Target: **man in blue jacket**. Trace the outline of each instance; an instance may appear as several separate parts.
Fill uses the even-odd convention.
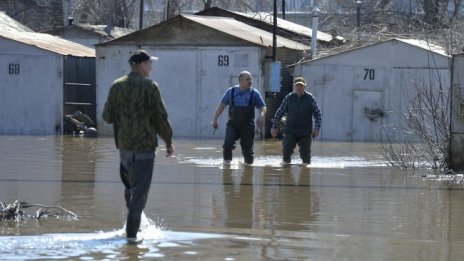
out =
[[[218,128],[218,119],[224,110],[226,106],[229,106],[229,114],[226,129],[226,134],[223,146],[223,158],[225,166],[230,164],[232,159],[232,151],[235,147],[235,143],[239,138],[244,158],[245,164],[251,165],[254,160],[254,152],[253,148],[254,144],[255,122],[255,107],[259,110],[260,114],[257,120],[257,127],[262,128],[265,119],[266,107],[264,102],[258,90],[252,88],[252,75],[247,71],[242,71],[239,75],[239,85],[231,87],[226,91],[216,109],[211,125],[214,129]]]

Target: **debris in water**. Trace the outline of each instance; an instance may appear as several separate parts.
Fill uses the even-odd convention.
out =
[[[77,215],[70,211],[66,209],[59,206],[50,206],[39,204],[33,204],[16,200],[14,203],[8,204],[0,201],[0,221],[9,221],[13,220],[18,222],[24,220],[32,218],[39,219],[43,217],[53,216],[54,217],[62,217],[68,215],[72,218],[77,219]],[[25,208],[38,208],[34,215],[27,214],[22,210]]]

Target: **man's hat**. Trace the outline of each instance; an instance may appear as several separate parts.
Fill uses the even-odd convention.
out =
[[[154,61],[158,60],[158,57],[152,56],[149,55],[146,51],[142,50],[136,50],[131,56],[129,60],[129,63],[132,64],[136,64],[141,63],[147,61]]]
[[[305,86],[306,86],[306,82],[304,78],[302,77],[299,77],[295,78],[293,83],[296,84],[301,84]]]

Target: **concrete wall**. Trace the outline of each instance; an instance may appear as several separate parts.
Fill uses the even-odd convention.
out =
[[[0,39],[0,45],[2,49],[0,53],[0,81],[2,84],[0,91],[0,118],[3,122],[0,125],[0,134],[55,134],[55,126],[62,124],[62,108],[63,104],[62,93],[63,86],[62,79],[63,57],[59,55],[41,50],[36,48],[13,41],[5,39]]]
[[[238,74],[244,70],[250,71],[254,78],[253,87],[258,89],[262,94],[262,48],[252,47],[165,47],[140,46],[151,54],[160,57],[159,61],[154,62],[151,78],[158,82],[168,111],[170,121],[173,127],[175,137],[205,138],[212,137],[213,130],[210,125],[216,107],[227,88],[238,83]],[[97,46],[97,117],[99,132],[104,135],[112,134],[112,127],[103,122],[101,116],[110,86],[115,79],[129,72],[130,68],[127,62],[131,51],[135,50],[136,46],[105,46]],[[227,118],[226,110],[219,121],[220,126],[214,137],[223,137],[225,133],[225,125]],[[227,66],[224,59],[228,55],[228,61]]]
[[[464,54],[462,54],[453,56],[452,77],[452,85],[451,113],[450,128],[451,132],[450,151],[450,167],[453,169],[464,169],[464,97]]]
[[[392,128],[405,126],[403,115],[407,108],[409,100],[415,96],[415,87],[438,86],[439,81],[444,86],[449,86],[450,78],[450,72],[448,68],[448,58],[437,54],[433,54],[422,49],[408,45],[387,42],[377,45],[358,49],[296,66],[294,74],[302,74],[308,81],[307,91],[313,93],[323,114],[323,124],[321,132],[321,139],[347,141],[376,141],[388,134],[390,138],[396,139],[400,141],[404,138],[401,132]],[[438,69],[428,69],[437,67]]]

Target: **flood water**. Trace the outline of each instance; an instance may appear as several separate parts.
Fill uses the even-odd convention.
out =
[[[77,218],[67,215],[60,217],[51,216],[17,222],[11,221],[0,223],[0,260],[305,260],[462,260],[464,256],[464,190],[458,186],[423,177],[425,170],[415,173],[387,167],[376,144],[313,142],[312,166],[308,168],[299,166],[298,156],[294,157],[295,165],[280,167],[280,141],[259,141],[255,143],[256,158],[253,167],[243,166],[239,148],[234,153],[234,163],[229,167],[222,167],[221,140],[175,140],[176,157],[165,159],[163,149],[157,152],[153,180],[141,232],[144,240],[136,245],[128,245],[124,239],[124,225],[126,212],[118,169],[118,156],[112,138],[89,139],[78,137],[45,136],[41,137],[13,136],[0,136],[0,202],[11,203],[18,200],[34,204],[60,206],[76,214]],[[24,212],[34,215],[37,208],[25,208]]]

